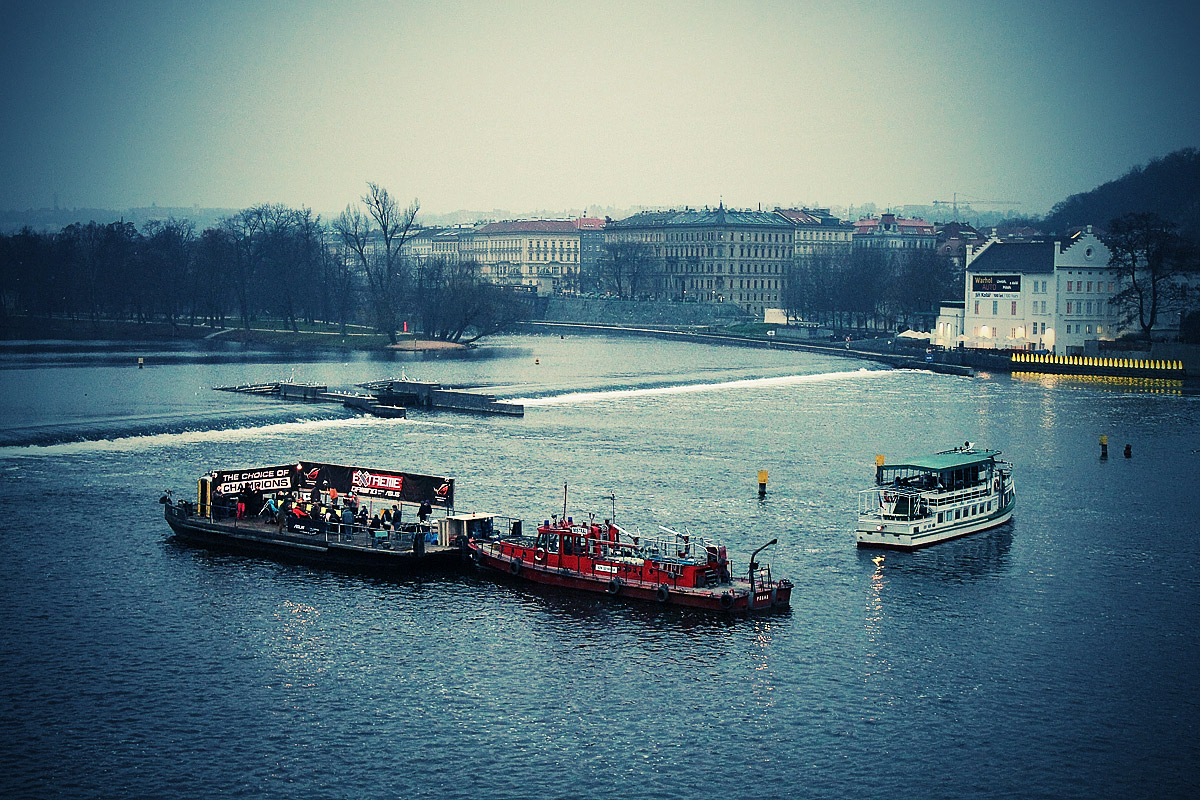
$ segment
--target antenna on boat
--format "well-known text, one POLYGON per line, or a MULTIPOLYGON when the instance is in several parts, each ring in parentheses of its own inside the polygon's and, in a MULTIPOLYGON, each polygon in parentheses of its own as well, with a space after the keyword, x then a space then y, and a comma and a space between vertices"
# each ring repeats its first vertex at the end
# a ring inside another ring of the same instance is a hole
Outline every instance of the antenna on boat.
POLYGON ((612 504, 612 514, 611 521, 615 524, 616 520, 615 509, 615 499, 616 501, 615 493, 611 489, 609 494, 601 496, 601 499, 608 499, 612 504))
POLYGON ((563 519, 565 520, 567 517, 567 498, 568 496, 567 491, 568 487, 567 483, 564 483, 564 489, 563 512, 563 519))

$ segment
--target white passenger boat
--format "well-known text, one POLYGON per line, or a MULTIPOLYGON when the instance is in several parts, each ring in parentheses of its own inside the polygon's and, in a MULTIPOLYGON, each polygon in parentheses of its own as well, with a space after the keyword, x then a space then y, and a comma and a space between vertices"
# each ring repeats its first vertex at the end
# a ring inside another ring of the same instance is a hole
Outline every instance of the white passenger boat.
POLYGON ((914 549, 998 526, 1011 519, 1015 505, 1015 493, 1011 464, 998 459, 1000 451, 975 448, 969 443, 962 447, 927 456, 905 459, 888 464, 883 456, 876 456, 876 481, 873 487, 860 492, 859 516, 856 534, 858 546, 900 549, 914 549))

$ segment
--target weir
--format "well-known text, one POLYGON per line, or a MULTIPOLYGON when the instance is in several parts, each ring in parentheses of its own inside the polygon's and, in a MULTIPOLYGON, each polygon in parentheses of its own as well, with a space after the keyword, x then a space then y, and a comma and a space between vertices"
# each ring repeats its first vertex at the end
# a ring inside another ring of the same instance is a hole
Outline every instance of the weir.
POLYGON ((464 390, 444 388, 438 384, 388 378, 357 385, 358 389, 365 389, 366 393, 343 390, 330 391, 327 385, 287 382, 275 382, 213 387, 217 390, 277 397, 283 400, 303 402, 327 402, 336 403, 380 417, 403 418, 407 416, 407 407, 414 405, 427 409, 523 416, 524 409, 522 405, 497 401, 494 396, 464 390))
POLYGON ((460 389, 446 388, 439 384, 389 378, 357 385, 361 388, 366 389, 382 403, 458 411, 523 416, 524 407, 519 404, 497 401, 495 396, 460 389))

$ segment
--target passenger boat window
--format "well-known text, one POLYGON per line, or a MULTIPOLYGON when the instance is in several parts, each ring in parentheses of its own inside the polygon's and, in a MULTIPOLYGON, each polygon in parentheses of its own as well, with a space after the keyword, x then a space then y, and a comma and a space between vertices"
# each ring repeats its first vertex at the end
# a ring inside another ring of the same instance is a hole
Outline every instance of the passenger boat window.
POLYGON ((943 512, 939 512, 937 516, 937 523, 941 523, 945 520, 943 519, 944 515, 943 512))

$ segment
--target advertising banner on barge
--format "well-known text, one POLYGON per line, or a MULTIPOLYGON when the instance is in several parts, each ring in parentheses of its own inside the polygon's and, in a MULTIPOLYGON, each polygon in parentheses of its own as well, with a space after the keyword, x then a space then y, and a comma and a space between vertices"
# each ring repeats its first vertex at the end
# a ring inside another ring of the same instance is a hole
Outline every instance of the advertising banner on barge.
POLYGON ((295 492, 308 496, 315 488, 327 493, 331 487, 343 496, 353 494, 362 498, 419 504, 426 501, 437 507, 452 508, 454 482, 452 478, 311 462, 301 462, 297 464, 239 470, 221 470, 212 473, 214 493, 233 496, 244 489, 259 493, 295 492))
POLYGON ((309 462, 300 462, 299 467, 299 489, 302 494, 310 493, 315 487, 324 490, 335 488, 340 494, 353 494, 359 497, 417 504, 427 501, 433 506, 453 508, 453 479, 442 477, 309 462))
POLYGON ((247 488, 252 492, 264 493, 293 491, 296 486, 296 464, 239 470, 221 470, 212 473, 213 480, 212 487, 215 494, 234 495, 247 488))

